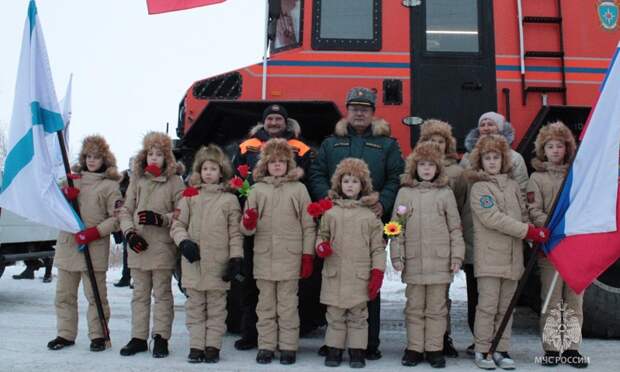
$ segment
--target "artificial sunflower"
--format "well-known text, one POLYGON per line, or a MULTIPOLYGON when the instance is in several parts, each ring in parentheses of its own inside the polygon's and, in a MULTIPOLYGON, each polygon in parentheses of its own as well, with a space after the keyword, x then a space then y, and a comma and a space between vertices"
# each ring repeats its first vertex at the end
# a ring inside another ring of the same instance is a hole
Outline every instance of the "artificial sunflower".
POLYGON ((395 221, 390 221, 384 225, 384 233, 390 238, 396 237, 396 236, 400 235, 402 229, 401 224, 395 221))

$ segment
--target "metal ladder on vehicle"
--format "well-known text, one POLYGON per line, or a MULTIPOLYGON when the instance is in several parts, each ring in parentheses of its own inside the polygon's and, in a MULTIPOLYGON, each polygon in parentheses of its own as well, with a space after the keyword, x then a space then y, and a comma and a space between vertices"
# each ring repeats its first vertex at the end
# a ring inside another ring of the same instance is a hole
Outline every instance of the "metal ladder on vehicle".
MULTIPOLYGON (((561 0, 556 0, 557 15, 553 16, 524 16, 523 11, 522 0, 517 0, 519 32, 520 68, 522 91, 522 104, 526 106, 528 93, 541 93, 544 95, 548 93, 558 93, 562 94, 563 104, 567 105, 567 92, 564 45, 562 18, 562 8, 561 0), (561 66, 561 86, 528 85, 526 77, 526 60, 531 58, 559 59, 561 66), (529 24, 547 24, 557 28, 559 35, 559 50, 555 51, 529 50, 525 50, 524 42, 524 28, 529 24)), ((546 104, 546 98, 543 98, 543 104, 546 104)))

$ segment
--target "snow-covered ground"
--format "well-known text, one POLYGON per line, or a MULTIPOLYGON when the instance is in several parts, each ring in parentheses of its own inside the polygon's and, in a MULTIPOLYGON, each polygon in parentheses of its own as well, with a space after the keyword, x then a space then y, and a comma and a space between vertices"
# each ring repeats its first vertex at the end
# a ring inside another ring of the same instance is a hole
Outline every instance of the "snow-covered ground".
MULTIPOLYGON (((56 336, 54 305, 55 275, 52 284, 41 283, 43 270, 38 270, 35 280, 13 280, 11 276, 22 271, 24 266, 19 265, 7 268, 0 281, 0 371, 151 371, 293 371, 334 371, 323 365, 323 359, 316 355, 316 351, 323 342, 323 329, 301 340, 297 363, 292 366, 282 366, 276 361, 270 365, 264 366, 255 364, 255 351, 236 351, 233 346, 236 335, 229 335, 225 337, 220 363, 214 365, 206 364, 193 365, 186 362, 188 350, 188 334, 185 327, 184 297, 175 286, 175 317, 170 347, 171 355, 164 359, 153 359, 149 353, 142 353, 132 357, 120 357, 119 350, 130 339, 130 308, 131 290, 127 288, 117 288, 112 285, 120 276, 120 271, 117 267, 110 270, 107 277, 109 299, 112 311, 110 326, 112 338, 112 349, 98 353, 90 352, 85 320, 85 301, 83 295, 79 295, 80 313, 79 333, 75 346, 59 351, 49 351, 46 347, 47 342, 56 336)), ((405 335, 402 311, 404 304, 404 286, 394 273, 388 271, 382 291, 382 320, 381 347, 384 357, 378 361, 368 361, 366 371, 405 371, 411 369, 401 366, 400 361, 405 344, 405 335)), ((529 309, 519 308, 516 314, 511 355, 515 358, 519 370, 536 371, 551 370, 536 364, 534 358, 541 355, 536 315, 529 309)), ((472 339, 466 321, 466 301, 464 276, 460 273, 451 287, 453 336, 457 348, 461 354, 458 359, 448 359, 446 370, 476 370, 472 360, 463 352, 472 339)), ((617 370, 620 341, 586 339, 581 351, 591 359, 590 371, 610 371, 617 370)), ((414 370, 432 370, 428 364, 422 364, 414 370)), ((349 369, 347 360, 339 369, 349 369)), ((569 367, 561 367, 562 370, 573 370, 569 367)))

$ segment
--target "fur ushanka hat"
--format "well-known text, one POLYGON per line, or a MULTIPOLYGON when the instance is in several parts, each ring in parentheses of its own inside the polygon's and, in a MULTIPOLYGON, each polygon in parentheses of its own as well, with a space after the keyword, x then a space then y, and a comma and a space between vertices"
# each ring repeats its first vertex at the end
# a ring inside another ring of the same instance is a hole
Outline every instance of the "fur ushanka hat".
POLYGON ((469 157, 472 169, 476 171, 483 170, 482 163, 482 155, 483 155, 489 152, 496 152, 502 155, 502 162, 501 173, 510 173, 512 166, 512 159, 510 146, 504 137, 500 135, 487 135, 480 138, 469 157))
POLYGON ((566 148, 566 152, 564 162, 567 163, 572 159, 575 154, 576 148, 576 144, 575 139, 570 129, 561 121, 555 121, 557 122, 550 123, 544 126, 539 132, 535 141, 535 151, 536 159, 542 162, 547 161, 544 150, 544 147, 547 142, 551 140, 557 140, 563 142, 566 148))
POLYGON ((433 135, 438 135, 442 136, 445 140, 446 144, 446 148, 445 155, 449 157, 458 158, 457 153, 457 144, 456 140, 452 134, 452 127, 446 122, 435 119, 429 119, 424 122, 421 127, 420 137, 419 142, 425 142, 430 141, 433 135))
POLYGON ((270 161, 279 160, 287 161, 287 173, 289 173, 297 168, 295 160, 295 155, 292 148, 284 138, 275 138, 268 141, 262 146, 258 161, 253 171, 253 177, 255 181, 260 179, 268 175, 267 166, 270 161))
POLYGON ((170 177, 176 174, 181 174, 184 170, 182 164, 176 162, 172 149, 172 140, 167 134, 160 132, 150 132, 145 135, 142 148, 135 157, 134 162, 133 171, 136 176, 140 177, 144 175, 144 170, 147 165, 147 155, 150 150, 155 147, 164 153, 164 164, 162 168, 162 175, 170 177))
POLYGON ((103 159, 103 163, 102 168, 105 169, 105 177, 109 179, 118 180, 121 178, 117 168, 116 158, 111 151, 107 142, 101 135, 91 135, 83 138, 81 149, 79 154, 78 163, 73 167, 73 171, 78 173, 82 171, 88 171, 86 164, 86 158, 88 154, 101 156, 103 159))
POLYGON ((344 175, 350 175, 358 178, 361 183, 360 197, 369 196, 373 191, 372 181, 369 169, 367 165, 363 160, 355 158, 345 158, 338 164, 334 173, 331 179, 331 189, 328 196, 332 199, 342 198, 343 194, 341 185, 342 179, 344 175))
POLYGON ((408 156, 405 162, 405 168, 404 172, 401 176, 401 185, 407 186, 411 186, 415 183, 417 172, 417 165, 419 161, 425 160, 432 161, 437 167, 436 177, 435 177, 434 182, 438 183, 447 184, 448 179, 445 173, 442 159, 443 157, 438 146, 430 142, 420 142, 414 149, 412 153, 408 156))
POLYGON ((201 174, 201 169, 204 162, 208 160, 219 165, 222 179, 222 182, 226 182, 233 177, 233 171, 231 163, 228 157, 219 146, 211 143, 210 145, 201 147, 195 154, 192 169, 192 173, 189 182, 192 187, 202 183, 201 174))

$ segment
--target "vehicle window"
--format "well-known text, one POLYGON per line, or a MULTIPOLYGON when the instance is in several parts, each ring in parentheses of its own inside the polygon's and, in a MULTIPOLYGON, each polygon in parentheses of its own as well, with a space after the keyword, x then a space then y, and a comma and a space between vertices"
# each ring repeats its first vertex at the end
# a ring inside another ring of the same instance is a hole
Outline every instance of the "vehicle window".
POLYGON ((301 45, 302 21, 302 16, 303 0, 281 0, 281 14, 277 21, 276 36, 274 46, 274 52, 295 47, 301 45))
POLYGON ((361 50, 379 50, 381 46, 380 34, 381 4, 380 0, 314 0, 313 49, 361 50))
POLYGON ((426 50, 430 52, 462 52, 479 53, 478 23, 478 0, 462 0, 458 1, 450 0, 436 0, 425 2, 426 8, 426 50))

